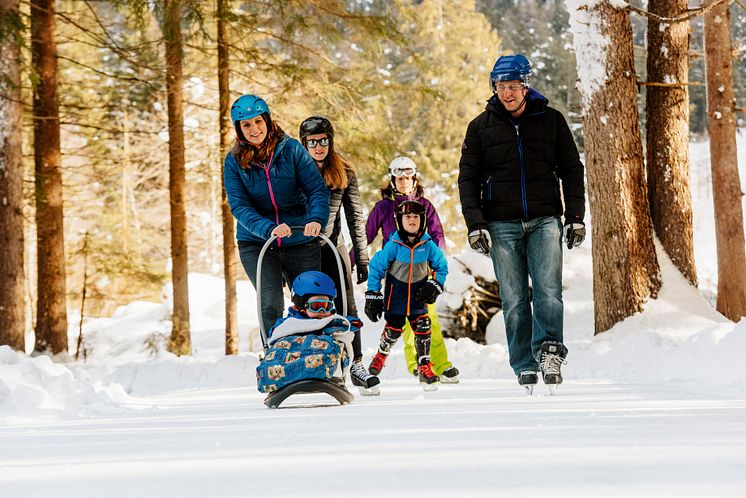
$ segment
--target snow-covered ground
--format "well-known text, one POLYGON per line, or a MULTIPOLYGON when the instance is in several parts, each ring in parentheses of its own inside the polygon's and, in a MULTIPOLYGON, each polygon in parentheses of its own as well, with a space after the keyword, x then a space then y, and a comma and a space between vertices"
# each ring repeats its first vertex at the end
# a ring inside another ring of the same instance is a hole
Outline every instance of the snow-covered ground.
MULTIPOLYGON (((594 338, 590 242, 565 254, 565 339, 570 351, 564 371, 566 381, 551 398, 540 385, 534 398, 523 395, 508 365, 501 314, 495 316, 488 329, 489 346, 480 346, 468 340, 447 340, 450 357, 463 373, 460 385, 442 385, 437 392, 424 393, 405 367, 399 345, 382 374, 382 395, 373 399, 358 396, 350 406, 332 406, 324 395, 290 398, 287 409, 267 410, 255 382, 258 348, 254 291, 246 281, 239 285, 241 356, 224 357, 222 280, 204 275, 190 275, 193 357, 176 358, 162 350, 169 328, 167 303, 130 303, 111 317, 87 321, 84 328, 86 362, 54 362, 46 357, 31 358, 0 346, 0 497, 261 496, 394 496, 398 495, 491 496, 744 496, 746 478, 746 323, 732 324, 710 306, 717 279, 707 143, 691 145, 697 262, 701 289, 692 289, 661 254, 664 286, 658 299, 608 332, 594 338)), ((492 275, 490 260, 471 251, 457 256, 459 262, 477 274, 492 275)), ((365 323, 363 341, 368 358, 375 348, 382 324, 365 323)), ((740 165, 745 166, 746 134, 739 135, 740 165)), ((460 283, 455 273, 446 290, 455 291, 460 283)), ((70 345, 77 343, 77 326, 70 330, 70 345)))

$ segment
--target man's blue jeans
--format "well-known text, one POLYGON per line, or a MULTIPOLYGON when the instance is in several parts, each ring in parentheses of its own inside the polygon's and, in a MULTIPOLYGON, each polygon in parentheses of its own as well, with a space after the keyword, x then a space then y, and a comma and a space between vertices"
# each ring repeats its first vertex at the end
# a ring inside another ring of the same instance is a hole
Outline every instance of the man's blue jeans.
POLYGON ((320 270, 321 263, 320 248, 317 240, 307 244, 281 247, 272 247, 264 253, 261 280, 261 290, 256 288, 257 264, 262 245, 254 245, 240 244, 239 251, 240 260, 248 276, 258 293, 261 292, 262 319, 267 336, 278 318, 282 317, 284 312, 283 275, 291 288, 294 280, 300 273, 311 270, 320 270))
POLYGON ((511 366, 516 374, 528 370, 537 371, 541 346, 546 341, 563 342, 562 259, 562 225, 559 217, 542 217, 526 221, 501 221, 488 223, 488 229, 492 240, 491 255, 500 290, 511 366), (533 313, 529 293, 529 275, 533 286, 533 313))

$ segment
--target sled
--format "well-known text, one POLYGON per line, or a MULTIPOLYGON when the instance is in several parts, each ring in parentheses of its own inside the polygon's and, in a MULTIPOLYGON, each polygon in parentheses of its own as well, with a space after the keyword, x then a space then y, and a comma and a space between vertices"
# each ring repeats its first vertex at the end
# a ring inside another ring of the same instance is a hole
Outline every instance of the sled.
MULTIPOLYGON (((268 394, 264 400, 264 404, 270 408, 278 408, 288 397, 298 394, 305 394, 324 393, 329 395, 341 405, 347 404, 354 400, 354 396, 345 386, 344 379, 337 379, 341 382, 321 379, 304 379, 289 384, 268 394)), ((263 258, 266 252, 277 237, 273 235, 264 244, 259 254, 257 262, 256 284, 257 294, 257 314, 262 345, 265 355, 269 348, 267 332, 262 319, 261 292, 261 279, 263 258)), ((340 288, 342 303, 342 316, 347 316, 347 306, 345 270, 340 256, 331 240, 322 233, 317 236, 332 248, 337 264, 339 275, 340 288)), ((291 226, 292 232, 305 230, 303 226, 291 226)), ((289 287, 292 282, 288 282, 289 287)))

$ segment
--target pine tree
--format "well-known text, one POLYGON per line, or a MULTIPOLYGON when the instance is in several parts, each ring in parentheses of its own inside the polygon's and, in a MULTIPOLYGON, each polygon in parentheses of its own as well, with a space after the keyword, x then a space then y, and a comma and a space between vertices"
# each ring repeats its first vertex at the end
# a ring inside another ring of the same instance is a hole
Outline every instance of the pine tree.
POLYGON ((689 177, 688 137, 689 133, 688 64, 688 26, 686 22, 671 23, 658 21, 656 15, 671 19, 687 13, 687 0, 650 0, 649 9, 653 15, 648 20, 648 30, 647 79, 651 84, 647 86, 646 104, 647 142, 647 178, 652 220, 656 232, 665 250, 675 265, 693 286, 698 285, 694 257, 692 210, 689 177))
POLYGON ((19 351, 24 351, 24 308, 25 304, 24 283, 24 252, 23 185, 24 169, 22 159, 22 103, 20 69, 21 29, 20 0, 0 0, 0 67, 0 200, 0 282, 0 345, 7 345, 19 351))
MULTIPOLYGON (((720 3, 705 13, 704 20, 705 44, 705 56, 707 83, 708 128, 710 139, 710 151, 717 246, 718 270, 718 285, 717 310, 731 320, 737 321, 746 315, 746 251, 744 239, 742 197, 738 167, 736 144, 736 123, 731 52, 731 40, 729 30, 729 13, 727 3, 720 3)), ((716 0, 707 0, 704 4, 705 8, 712 6, 716 0)))
POLYGON ((54 354, 67 352, 67 323, 63 215, 63 200, 60 143, 59 102, 57 88, 57 58, 55 34, 55 0, 31 0, 31 30, 32 62, 38 74, 38 78, 34 88, 33 108, 34 112, 34 152, 36 191, 37 262, 37 305, 35 351, 54 354))
MULTIPOLYGON (((220 160, 220 170, 221 192, 220 199, 223 235, 223 259, 225 286, 225 338, 225 355, 233 355, 238 354, 239 350, 236 303, 236 270, 237 264, 235 234, 235 222, 231 212, 223 182, 223 164, 220 160)), ((220 151, 221 155, 227 153, 233 132, 233 127, 230 120, 230 86, 229 35, 227 28, 230 0, 217 0, 217 7, 218 80, 219 94, 219 118, 220 151)))
POLYGON ((641 310, 644 302, 650 297, 655 297, 661 285, 648 202, 637 108, 636 73, 634 63, 631 25, 628 12, 605 0, 583 10, 570 12, 584 109, 584 130, 588 187, 593 224, 594 317, 596 334, 605 331, 616 323, 641 310))
POLYGON ((189 315, 187 237, 186 215, 184 129, 183 99, 182 34, 181 35, 182 5, 181 0, 164 0, 163 30, 166 56, 166 85, 168 108, 169 154, 169 184, 171 219, 171 244, 173 299, 172 330, 168 350, 178 355, 191 355, 191 345, 189 315))

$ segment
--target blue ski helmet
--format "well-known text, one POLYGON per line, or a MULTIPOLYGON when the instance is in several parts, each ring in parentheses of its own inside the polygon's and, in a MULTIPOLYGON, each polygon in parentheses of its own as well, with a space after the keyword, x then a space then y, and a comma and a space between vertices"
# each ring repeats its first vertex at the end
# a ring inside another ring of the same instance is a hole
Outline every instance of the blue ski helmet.
POLYGON ((268 117, 272 115, 265 100, 260 97, 252 95, 243 95, 236 100, 231 107, 231 118, 239 141, 243 143, 248 143, 240 129, 240 121, 250 119, 257 116, 267 114, 265 120, 269 128, 269 122, 268 117))
POLYGON ((325 295, 335 299, 337 295, 336 287, 332 279, 324 273, 319 271, 306 271, 297 276, 293 282, 292 287, 292 291, 295 296, 325 295))
POLYGON ((490 87, 494 93, 496 83, 500 81, 509 81, 518 80, 523 82, 526 87, 529 87, 532 74, 532 66, 529 60, 523 54, 516 54, 512 55, 505 55, 498 58, 490 75, 490 87))

